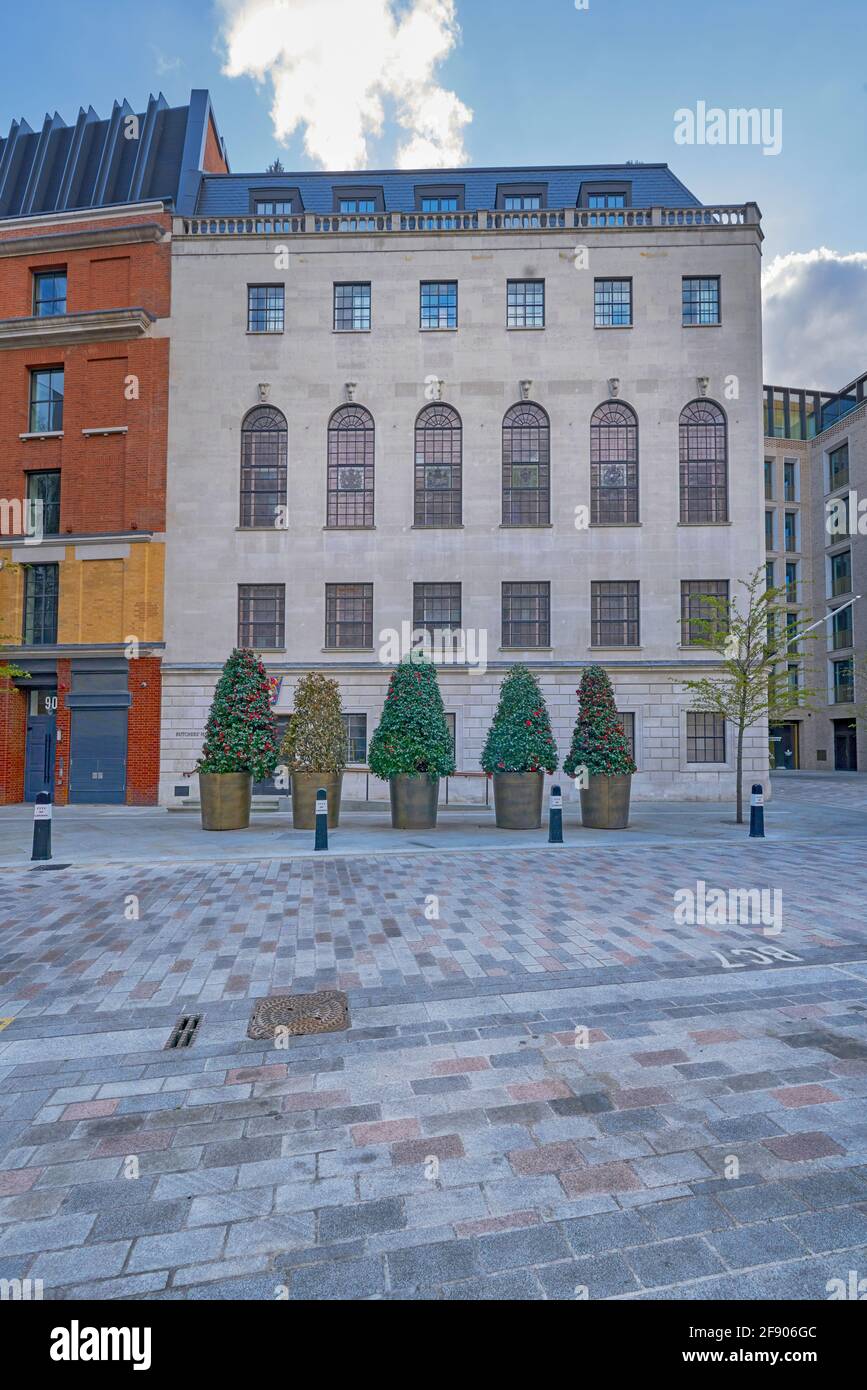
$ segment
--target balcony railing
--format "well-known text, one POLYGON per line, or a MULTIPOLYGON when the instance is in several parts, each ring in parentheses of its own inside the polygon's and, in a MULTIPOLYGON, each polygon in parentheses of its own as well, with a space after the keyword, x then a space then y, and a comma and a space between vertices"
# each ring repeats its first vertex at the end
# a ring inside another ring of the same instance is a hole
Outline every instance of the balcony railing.
POLYGON ((680 208, 657 207, 604 210, 576 208, 524 211, 484 210, 439 213, 395 212, 366 215, 326 215, 307 213, 285 216, 238 215, 175 218, 174 236, 287 236, 309 234, 335 234, 454 233, 497 231, 627 230, 633 228, 707 228, 760 226, 760 212, 755 202, 746 204, 680 208))

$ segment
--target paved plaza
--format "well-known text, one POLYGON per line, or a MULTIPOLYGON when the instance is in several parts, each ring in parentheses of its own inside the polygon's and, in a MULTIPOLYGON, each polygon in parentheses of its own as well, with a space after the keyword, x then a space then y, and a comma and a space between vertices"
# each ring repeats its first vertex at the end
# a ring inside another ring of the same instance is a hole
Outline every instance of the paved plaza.
POLYGON ((239 857, 133 857, 135 815, 118 827, 104 858, 49 872, 10 865, 0 875, 0 1280, 41 1279, 44 1298, 343 1299, 826 1299, 867 1275, 867 778, 777 780, 765 843, 724 822, 728 808, 697 808, 698 833, 659 834, 655 808, 637 808, 647 833, 597 839, 575 828, 563 847, 505 844, 487 832, 478 849, 398 845, 316 857, 279 848, 239 857), (284 1048, 246 1038, 254 1001, 273 992, 346 990, 352 1022, 348 1031, 290 1039, 284 1048), (165 1049, 179 1018, 202 1019, 189 1048, 165 1049), (724 921, 712 909, 716 890, 732 891, 724 921))

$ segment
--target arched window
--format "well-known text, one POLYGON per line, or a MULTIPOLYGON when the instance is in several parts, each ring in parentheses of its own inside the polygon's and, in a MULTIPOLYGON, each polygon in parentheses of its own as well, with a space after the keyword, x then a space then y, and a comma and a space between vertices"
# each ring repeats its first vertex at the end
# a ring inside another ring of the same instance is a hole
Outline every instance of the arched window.
POLYGON ((415 498, 414 521, 417 527, 441 527, 460 526, 462 522, 462 425, 460 416, 450 405, 433 404, 422 409, 417 418, 415 430, 415 498))
POLYGON ((636 414, 628 404, 615 400, 608 400, 597 407, 591 418, 591 522, 598 524, 633 524, 638 522, 638 423, 636 414))
POLYGON ((728 521, 727 492, 727 427, 724 412, 715 402, 701 399, 690 402, 681 413, 679 430, 680 482, 680 520, 685 523, 702 524, 722 523, 728 521))
POLYGON ((242 424, 241 440, 240 527, 274 527, 278 520, 278 510, 286 505, 288 431, 286 419, 280 411, 270 406, 261 406, 249 411, 242 424))
POLYGON ((328 428, 327 526, 337 528, 373 527, 374 523, 374 423, 372 415, 362 406, 352 404, 337 408, 332 417, 328 428))
POLYGON ((503 524, 507 526, 538 526, 550 524, 550 426, 547 414, 540 406, 528 402, 515 405, 506 412, 503 423, 502 462, 503 524))

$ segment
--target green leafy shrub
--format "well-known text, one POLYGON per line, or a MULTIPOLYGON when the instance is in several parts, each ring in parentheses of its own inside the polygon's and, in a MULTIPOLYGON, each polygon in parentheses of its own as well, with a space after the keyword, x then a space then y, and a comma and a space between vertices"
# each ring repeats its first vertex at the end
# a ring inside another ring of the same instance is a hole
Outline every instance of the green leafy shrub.
POLYGON ((338 682, 321 673, 308 673, 299 680, 295 690, 294 707, 281 749, 281 757, 290 772, 317 773, 339 773, 345 768, 347 757, 347 739, 342 717, 342 706, 338 682))
POLYGON ((271 692, 265 667, 250 649, 235 649, 227 660, 217 685, 207 723, 201 757, 194 770, 203 773, 226 773, 249 772, 255 782, 270 778, 278 759, 278 736, 271 704, 271 692))
POLYGON ((558 763, 558 750, 553 736, 546 704, 537 680, 525 665, 517 664, 502 682, 498 706, 488 733, 480 764, 487 773, 555 771, 558 763))
POLYGON ((416 656, 402 660, 392 675, 381 718, 370 744, 368 764, 376 776, 384 780, 400 775, 427 775, 432 778, 447 776, 456 771, 451 736, 446 719, 435 665, 416 656))
POLYGON ((616 707, 612 687, 606 671, 601 666, 591 666, 584 672, 578 691, 579 709, 569 754, 564 763, 564 771, 572 777, 582 766, 592 775, 613 776, 634 773, 637 767, 631 755, 621 719, 616 707))

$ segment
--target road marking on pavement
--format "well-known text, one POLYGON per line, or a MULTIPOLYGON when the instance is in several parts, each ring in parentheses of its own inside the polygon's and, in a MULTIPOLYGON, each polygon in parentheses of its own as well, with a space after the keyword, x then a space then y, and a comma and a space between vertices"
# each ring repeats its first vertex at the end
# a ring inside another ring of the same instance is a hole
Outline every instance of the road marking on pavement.
POLYGON ((2 1031, 14 1021, 14 1016, 10 1016, 12 1017, 0 1018, 0 1031, 2 1031))

